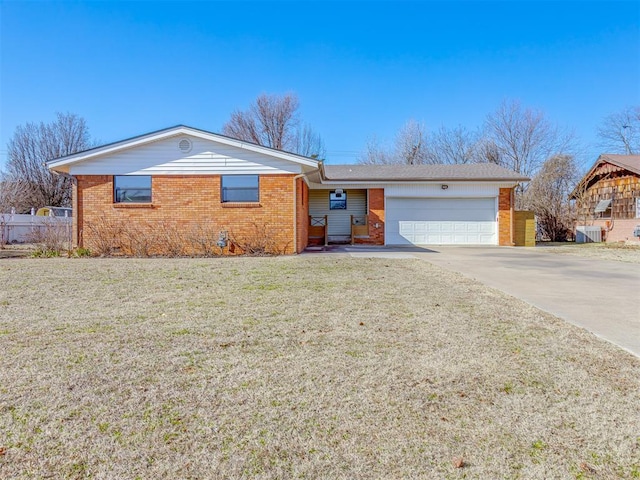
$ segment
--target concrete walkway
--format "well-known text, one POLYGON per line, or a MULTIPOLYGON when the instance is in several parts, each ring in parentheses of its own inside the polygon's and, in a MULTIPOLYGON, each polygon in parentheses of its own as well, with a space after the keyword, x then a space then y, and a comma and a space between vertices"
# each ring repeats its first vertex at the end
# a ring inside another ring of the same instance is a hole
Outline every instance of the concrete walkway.
POLYGON ((374 256, 388 258, 401 258, 414 257, 462 274, 520 299, 578 326, 582 327, 640 357, 640 265, 629 263, 542 252, 534 248, 486 247, 445 247, 436 246, 427 248, 383 248, 343 247, 337 251, 354 256, 374 256))

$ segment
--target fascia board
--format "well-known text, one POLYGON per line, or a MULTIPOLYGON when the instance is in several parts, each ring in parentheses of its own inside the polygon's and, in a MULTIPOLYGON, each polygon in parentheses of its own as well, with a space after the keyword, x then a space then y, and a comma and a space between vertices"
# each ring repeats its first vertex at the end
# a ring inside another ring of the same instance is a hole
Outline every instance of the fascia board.
POLYGON ((440 184, 444 182, 451 184, 485 183, 498 184, 505 186, 515 186, 523 181, 527 181, 529 180, 499 179, 472 179, 464 180, 458 179, 454 180, 443 178, 441 179, 417 180, 402 181, 394 180, 371 180, 367 181, 363 180, 354 181, 344 180, 340 181, 336 180, 322 180, 322 185, 342 185, 346 184, 353 185, 363 184, 389 185, 412 185, 435 184, 440 184))

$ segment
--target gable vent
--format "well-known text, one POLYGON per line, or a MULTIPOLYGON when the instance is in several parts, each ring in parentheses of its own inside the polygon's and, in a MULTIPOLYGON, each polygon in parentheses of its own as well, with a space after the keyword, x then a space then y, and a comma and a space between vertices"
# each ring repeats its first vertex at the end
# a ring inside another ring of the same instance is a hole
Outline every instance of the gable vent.
POLYGON ((181 152, 186 153, 190 152, 192 148, 192 143, 189 139, 185 138, 184 138, 179 141, 178 146, 181 152))

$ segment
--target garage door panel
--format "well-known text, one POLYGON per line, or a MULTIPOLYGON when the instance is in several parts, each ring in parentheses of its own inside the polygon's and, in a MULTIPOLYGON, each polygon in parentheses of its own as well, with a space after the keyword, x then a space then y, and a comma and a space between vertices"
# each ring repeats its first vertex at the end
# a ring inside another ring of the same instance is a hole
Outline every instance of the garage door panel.
POLYGON ((497 227, 495 207, 496 202, 495 198, 436 199, 431 198, 387 198, 386 244, 497 244, 497 227))

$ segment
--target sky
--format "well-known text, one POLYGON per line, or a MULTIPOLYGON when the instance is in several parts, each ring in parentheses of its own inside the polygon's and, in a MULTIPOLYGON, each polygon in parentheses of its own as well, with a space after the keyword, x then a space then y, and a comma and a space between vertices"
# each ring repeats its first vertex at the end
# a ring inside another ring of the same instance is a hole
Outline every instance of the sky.
POLYGON ((579 147, 579 161, 592 164, 601 150, 596 132, 604 117, 640 102, 640 0, 632 1, 409 1, 357 1, 217 2, 95 1, 89 2, 0 0, 0 169, 7 157, 7 144, 18 125, 54 121, 56 112, 71 112, 86 118, 92 137, 104 144, 180 124, 219 133, 234 110, 245 110, 258 95, 294 93, 299 97, 302 119, 321 135, 327 147, 327 164, 354 163, 371 138, 390 142, 404 123, 411 119, 424 123, 428 130, 462 126, 473 131, 505 101, 519 101, 523 107, 541 111, 552 124, 574 131, 579 147))

